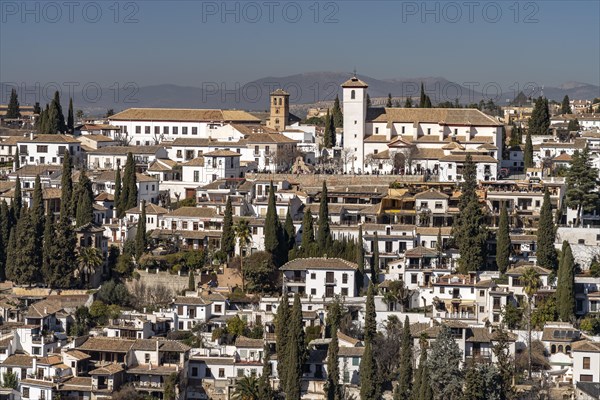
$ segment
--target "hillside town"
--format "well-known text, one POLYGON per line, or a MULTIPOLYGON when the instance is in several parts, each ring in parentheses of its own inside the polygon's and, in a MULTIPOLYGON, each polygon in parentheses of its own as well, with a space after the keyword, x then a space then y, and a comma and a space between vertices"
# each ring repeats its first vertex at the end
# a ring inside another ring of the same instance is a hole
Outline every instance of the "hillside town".
POLYGON ((171 400, 266 400, 600 399, 600 99, 556 101, 519 95, 511 104, 433 104, 421 85, 421 98, 389 98, 371 104, 369 84, 355 74, 339 84, 341 96, 326 110, 310 110, 307 117, 292 114, 289 93, 281 88, 272 91, 267 112, 221 109, 130 108, 89 117, 57 93, 48 105, 20 106, 16 89, 0 113, 0 400, 152 399, 171 400))

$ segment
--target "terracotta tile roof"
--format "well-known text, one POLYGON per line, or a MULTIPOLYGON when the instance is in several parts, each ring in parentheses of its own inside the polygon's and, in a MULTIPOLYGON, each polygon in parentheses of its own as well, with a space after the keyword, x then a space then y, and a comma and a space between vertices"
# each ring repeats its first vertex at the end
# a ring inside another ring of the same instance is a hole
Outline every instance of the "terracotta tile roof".
POLYGON ((150 164, 148 168, 148 171, 155 172, 167 172, 171 171, 177 166, 177 162, 169 159, 157 159, 150 164))
POLYGON ((237 143, 241 144, 248 145, 268 143, 280 143, 285 144, 298 143, 298 141, 289 138, 282 134, 277 133, 271 134, 261 134, 255 133, 257 134, 252 134, 248 135, 237 143))
POLYGON ((55 385, 55 383, 50 381, 39 380, 35 379, 22 379, 20 382, 21 385, 33 386, 49 388, 53 388, 55 385))
POLYGON ((386 136, 387 135, 372 135, 365 138, 364 142, 369 143, 385 143, 389 142, 389 141, 386 136))
POLYGON ((164 376, 168 376, 178 371, 176 366, 166 365, 158 366, 154 365, 142 364, 132 366, 125 372, 129 375, 145 375, 164 376))
POLYGON ((542 337, 542 341, 559 342, 573 342, 579 340, 580 336, 580 331, 574 328, 565 326, 566 327, 544 327, 542 337))
POLYGON ((348 80, 341 85, 341 87, 346 88, 367 88, 368 86, 366 83, 355 76, 354 76, 348 80))
MULTIPOLYGON (((436 227, 416 227, 416 232, 417 234, 430 236, 437 235, 440 230, 440 228, 436 227)), ((443 236, 447 236, 451 234, 452 229, 451 225, 447 227, 441 227, 441 235, 443 236)))
POLYGON ((200 156, 200 157, 195 158, 183 164, 183 167, 202 167, 206 164, 205 163, 204 157, 200 156))
POLYGON ((278 131, 268 127, 264 125, 248 124, 231 124, 230 126, 237 130, 239 132, 244 135, 250 135, 254 134, 265 133, 269 134, 278 133, 278 131))
MULTIPOLYGON (((466 152, 462 154, 453 154, 444 156, 439 159, 440 161, 455 162, 463 162, 466 160, 466 156, 471 153, 466 152)), ((498 163, 498 160, 488 155, 471 154, 472 160, 474 162, 479 162, 498 163)))
POLYGON ((124 371, 124 367, 120 364, 116 363, 111 363, 113 364, 108 364, 106 365, 93 370, 88 373, 90 375, 113 375, 122 371, 124 371))
POLYGON ((97 201, 114 201, 114 195, 110 194, 106 192, 102 192, 96 196, 94 200, 97 201))
POLYGON ((155 351, 158 343, 158 350, 165 352, 186 352, 190 350, 190 347, 178 341, 173 340, 159 339, 137 339, 133 345, 131 350, 144 351, 155 351))
MULTIPOLYGON (((95 134, 91 134, 87 135, 83 135, 82 137, 78 138, 79 140, 86 139, 97 142, 111 142, 115 141, 111 138, 107 136, 95 134)), ((114 126, 106 125, 87 125, 84 127, 88 128, 88 127, 92 129, 103 129, 118 130, 119 128, 114 126)))
POLYGON ((92 379, 91 377, 71 377, 63 382, 61 386, 60 385, 60 390, 81 390, 81 388, 85 388, 89 390, 91 389, 92 379))
POLYGON ((502 124, 493 118, 476 109, 450 109, 428 108, 385 108, 385 112, 372 122, 405 123, 425 123, 445 125, 474 126, 501 126, 502 124))
POLYGON ((135 341, 134 340, 110 338, 98 337, 89 337, 82 345, 77 348, 78 350, 83 351, 92 351, 109 352, 126 353, 130 350, 133 345, 135 341))
POLYGON ((218 157, 240 157, 241 155, 242 154, 233 151, 227 150, 216 150, 206 153, 204 153, 203 156, 218 157))
POLYGON ((600 343, 591 341, 589 340, 582 340, 577 342, 573 343, 572 347, 572 351, 585 352, 600 352, 600 343))
POLYGON ((353 263, 337 258, 299 258, 288 262, 279 269, 283 271, 288 271, 313 269, 334 270, 357 270, 358 268, 357 264, 353 263))
POLYGON ((82 360, 90 358, 91 356, 83 352, 76 349, 70 349, 66 351, 66 354, 78 360, 82 360))
POLYGON ((563 153, 557 156, 552 159, 554 161, 559 161, 570 162, 572 159, 571 155, 570 155, 567 153, 563 153))
POLYGON ((207 218, 212 218, 219 217, 215 209, 211 207, 181 207, 171 212, 168 216, 179 217, 186 217, 207 218))
POLYGON ((254 339, 242 336, 240 336, 236 339, 235 344, 235 346, 239 348, 260 348, 262 349, 264 345, 264 340, 262 339, 254 339))
MULTIPOLYGON (((146 210, 145 210, 147 215, 160 215, 169 213, 169 210, 166 209, 160 206, 156 205, 152 203, 146 203, 146 210)), ((137 215, 142 213, 141 212, 139 205, 138 207, 134 207, 126 211, 126 214, 133 214, 137 215)))
POLYGON ((189 305, 208 305, 212 302, 208 302, 202 298, 197 296, 179 296, 174 299, 174 304, 189 305))
POLYGON ((551 271, 542 267, 535 265, 522 265, 524 266, 519 266, 508 270, 506 273, 507 275, 520 276, 524 274, 527 269, 532 268, 541 275, 549 275, 551 271))
POLYGON ((417 160, 422 159, 433 159, 438 160, 443 157, 445 155, 443 150, 442 149, 432 148, 418 148, 413 157, 413 159, 417 160))
POLYGON ((73 137, 69 135, 57 134, 37 134, 33 136, 33 141, 30 136, 24 137, 17 141, 19 143, 31 142, 32 143, 79 143, 79 141, 73 137))
POLYGON ((338 335, 338 339, 351 344, 356 347, 359 343, 360 345, 360 340, 353 338, 349 336, 338 330, 337 335, 338 335))
POLYGON ((19 354, 13 354, 5 359, 1 364, 6 367, 21 367, 25 368, 28 367, 32 367, 32 363, 33 357, 27 355, 19 354))
POLYGON ((171 147, 185 146, 192 147, 209 147, 207 146, 216 147, 242 147, 238 142, 220 141, 214 139, 206 138, 181 138, 176 138, 173 142, 169 143, 170 148, 171 147))
POLYGON ((348 347, 340 346, 338 352, 338 357, 362 357, 363 353, 364 353, 364 347, 348 347))
POLYGON ((160 149, 165 147, 158 145, 154 146, 107 146, 91 150, 93 151, 88 152, 93 155, 126 155, 131 152, 134 155, 140 154, 153 155, 160 149))
POLYGON ((445 200, 449 198, 449 196, 434 189, 430 189, 430 190, 422 192, 419 193, 415 195, 415 199, 436 199, 445 200))
POLYGON ((56 172, 61 170, 63 167, 56 165, 34 165, 28 164, 13 172, 9 174, 9 177, 17 177, 15 176, 24 177, 34 177, 38 175, 41 177, 45 176, 49 176, 56 172))
MULTIPOLYGON (((115 182, 116 172, 114 169, 109 171, 103 171, 99 174, 95 174, 90 176, 91 180, 94 182, 115 182)), ((146 174, 136 173, 136 180, 138 183, 145 182, 158 182, 158 178, 151 176, 146 174)))
POLYGON ((213 122, 228 121, 251 122, 259 122, 259 119, 244 111, 236 110, 204 109, 180 109, 158 108, 131 108, 111 116, 108 120, 115 121, 131 120, 148 121, 177 121, 200 122, 213 122))
POLYGON ((430 257, 428 258, 436 257, 438 256, 438 252, 434 249, 427 248, 422 246, 418 246, 416 247, 405 251, 405 257, 430 257))

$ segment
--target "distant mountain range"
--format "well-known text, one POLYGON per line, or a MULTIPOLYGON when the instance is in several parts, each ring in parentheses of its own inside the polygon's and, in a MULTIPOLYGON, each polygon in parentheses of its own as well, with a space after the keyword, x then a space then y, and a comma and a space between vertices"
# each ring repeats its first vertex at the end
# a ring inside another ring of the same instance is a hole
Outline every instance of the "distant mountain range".
MULTIPOLYGON (((266 77, 241 85, 207 82, 195 87, 166 84, 138 87, 134 85, 118 90, 107 88, 98 96, 94 91, 86 98, 79 89, 75 91, 74 102, 76 109, 81 109, 90 114, 101 114, 111 107, 116 111, 133 107, 202 108, 221 108, 263 111, 268 108, 269 93, 276 88, 283 88, 290 93, 290 103, 297 105, 296 109, 306 109, 311 104, 322 102, 327 104, 341 94, 341 84, 350 78, 351 74, 339 72, 312 72, 281 77, 266 77)), ((363 75, 357 75, 369 85, 368 92, 374 104, 382 104, 390 92, 395 99, 401 100, 409 95, 418 100, 421 81, 424 85, 425 90, 434 103, 458 100, 462 105, 492 98, 498 104, 503 105, 514 98, 520 89, 528 96, 538 97, 542 92, 542 88, 538 86, 519 88, 501 88, 501 94, 497 95, 497 85, 487 84, 487 95, 483 94, 485 83, 466 85, 457 84, 441 77, 435 77, 400 79, 378 79, 363 75)), ((575 82, 568 82, 556 87, 543 87, 543 94, 549 99, 559 101, 567 94, 572 99, 590 99, 600 96, 600 86, 575 82)), ((1 103, 6 103, 11 89, 0 82, 1 103)), ((66 108, 66 94, 60 94, 63 101, 63 108, 66 108)), ((26 103, 32 103, 32 95, 27 95, 26 103)), ((48 99, 42 99, 41 103, 45 103, 48 99)))

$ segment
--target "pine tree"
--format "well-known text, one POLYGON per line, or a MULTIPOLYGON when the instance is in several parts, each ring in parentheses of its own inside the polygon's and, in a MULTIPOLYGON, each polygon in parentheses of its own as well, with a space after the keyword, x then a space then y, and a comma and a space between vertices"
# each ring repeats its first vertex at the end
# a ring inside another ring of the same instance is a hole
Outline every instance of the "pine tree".
POLYGON ((561 107, 560 113, 563 114, 572 114, 572 110, 570 104, 570 100, 568 95, 565 95, 562 102, 561 107))
POLYGON ((73 168, 69 151, 65 151, 64 156, 62 169, 61 182, 61 194, 60 215, 62 219, 68 219, 72 217, 72 200, 73 194, 72 171, 73 168))
POLYGON ((413 342, 410 330, 410 322, 408 316, 406 316, 401 339, 401 357, 398 384, 395 395, 394 400, 409 400, 411 396, 413 373, 412 367, 413 363, 413 342))
POLYGON ((72 98, 70 98, 69 103, 68 113, 67 122, 67 130, 70 134, 74 132, 74 120, 73 103, 72 98))
POLYGON ((449 399, 460 399, 463 384, 462 377, 462 372, 460 368, 460 364, 462 360, 462 353, 452 334, 447 326, 442 325, 435 341, 432 346, 427 362, 434 399, 438 400, 449 399))
POLYGON ((332 240, 329 222, 328 197, 328 193, 326 183, 327 182, 323 181, 321 194, 320 199, 320 203, 318 225, 317 241, 319 248, 320 253, 324 254, 332 243, 332 240))
POLYGON ((455 220, 453 227, 453 235, 458 246, 460 256, 459 261, 459 271, 464 274, 470 271, 478 271, 485 263, 485 247, 487 236, 487 230, 484 224, 484 215, 477 196, 476 190, 477 184, 475 163, 474 165, 470 153, 466 158, 463 171, 463 177, 464 181, 461 185, 461 196, 459 200, 459 208, 460 212, 455 220))
POLYGON ((138 223, 135 240, 135 252, 136 258, 138 261, 143 254, 147 246, 146 233, 146 204, 145 199, 142 203, 142 207, 141 214, 139 218, 138 223))
POLYGON ((556 250, 554 246, 556 231, 553 218, 549 191, 546 189, 544 196, 540 214, 537 232, 537 251, 536 249, 537 264, 556 272, 558 262, 556 250))
POLYGON ((509 224, 507 208, 505 204, 501 204, 500 218, 496 238, 496 262, 499 270, 502 275, 506 273, 510 261, 511 243, 509 232, 509 224))
POLYGON ((388 108, 392 108, 393 106, 392 97, 391 93, 388 93, 388 99, 387 97, 386 107, 388 108))
POLYGON ((360 364, 360 400, 377 400, 379 393, 379 380, 377 376, 376 364, 372 347, 372 341, 366 341, 364 350, 360 364))
POLYGON ((571 247, 567 241, 563 241, 563 250, 561 254, 561 260, 558 272, 558 278, 556 294, 557 307, 560 320, 564 322, 571 322, 574 316, 575 306, 574 289, 574 275, 575 263, 571 247))
POLYGON ((116 211, 116 217, 122 218, 123 212, 123 202, 121 201, 122 197, 122 186, 121 171, 120 166, 116 169, 115 178, 114 202, 114 208, 116 211))
POLYGON ((282 389, 284 392, 287 382, 287 361, 288 336, 290 311, 287 294, 283 292, 277 310, 277 314, 275 324, 276 346, 277 359, 278 359, 277 367, 278 375, 282 389))
POLYGON ((80 227, 93 222, 94 218, 93 213, 93 197, 92 184, 90 180, 87 176, 84 171, 81 171, 77 187, 74 193, 73 204, 76 205, 76 227, 80 227))
POLYGON ((378 233, 374 231, 373 248, 373 253, 371 265, 371 280, 374 285, 379 284, 379 246, 378 233))
POLYGON ((285 387, 286 399, 293 400, 300 400, 301 394, 301 384, 303 371, 302 368, 304 361, 305 341, 302 318, 302 311, 300 297, 296 292, 290 315, 288 333, 286 356, 286 368, 287 382, 285 387))
POLYGON ((529 168, 534 167, 533 152, 533 148, 531 136, 531 133, 532 132, 528 131, 526 136, 526 140, 525 144, 523 158, 524 156, 524 166, 526 169, 529 168))
POLYGON ((235 233, 233 227, 233 210, 232 205, 231 198, 232 197, 228 196, 223 220, 223 230, 221 242, 221 250, 229 256, 233 255, 235 248, 235 233))
POLYGON ((5 117, 8 119, 17 119, 21 117, 20 109, 20 105, 18 100, 18 96, 16 90, 13 88, 11 92, 10 98, 5 117))
POLYGON ((304 213, 302 226, 301 247, 305 255, 307 251, 309 251, 312 245, 315 241, 314 228, 314 221, 310 209, 306 209, 304 213))
POLYGON ((12 207, 14 211, 15 218, 18 220, 21 216, 22 202, 22 195, 21 188, 20 177, 17 175, 15 183, 15 188, 14 195, 12 203, 12 207))
POLYGON ((334 127, 339 128, 343 127, 343 114, 341 109, 340 104, 339 96, 337 94, 336 97, 332 111, 333 120, 334 122, 334 127))
POLYGON ((572 157, 571 166, 567 174, 566 181, 567 186, 565 202, 568 207, 573 208, 577 210, 577 217, 575 223, 576 227, 583 225, 583 216, 584 212, 591 213, 599 208, 600 200, 600 195, 598 191, 600 183, 598 169, 593 166, 588 146, 581 151, 575 151, 572 157))
POLYGON ((327 377, 326 388, 327 400, 340 400, 339 381, 339 362, 338 358, 339 354, 339 344, 337 332, 337 326, 336 328, 331 330, 331 340, 328 347, 327 362, 327 377))
POLYGON ((372 342, 377 334, 377 330, 376 313, 374 301, 375 289, 374 284, 370 282, 367 292, 365 312, 365 316, 364 337, 365 342, 372 342))
POLYGON ((291 250, 295 247, 296 243, 296 235, 295 228, 290 212, 289 208, 288 208, 284 225, 284 229, 287 246, 287 251, 291 250))

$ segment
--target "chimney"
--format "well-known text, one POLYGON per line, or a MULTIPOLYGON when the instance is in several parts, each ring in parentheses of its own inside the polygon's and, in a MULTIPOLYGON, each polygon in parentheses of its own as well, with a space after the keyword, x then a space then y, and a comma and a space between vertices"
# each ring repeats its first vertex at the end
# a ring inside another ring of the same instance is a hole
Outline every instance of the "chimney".
POLYGON ((32 364, 33 374, 36 374, 37 368, 37 356, 34 356, 32 360, 32 364))
POLYGON ((33 140, 34 138, 34 133, 32 132, 30 132, 30 140, 33 140))

